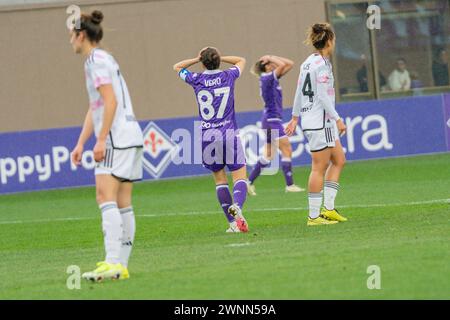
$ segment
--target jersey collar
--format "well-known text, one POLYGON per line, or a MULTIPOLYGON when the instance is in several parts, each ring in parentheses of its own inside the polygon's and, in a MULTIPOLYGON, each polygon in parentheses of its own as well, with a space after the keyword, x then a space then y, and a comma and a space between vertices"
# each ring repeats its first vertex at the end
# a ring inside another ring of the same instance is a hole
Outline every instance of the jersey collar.
POLYGON ((211 74, 216 74, 222 72, 222 70, 218 69, 214 69, 216 70, 206 70, 202 73, 204 74, 213 75, 211 74))

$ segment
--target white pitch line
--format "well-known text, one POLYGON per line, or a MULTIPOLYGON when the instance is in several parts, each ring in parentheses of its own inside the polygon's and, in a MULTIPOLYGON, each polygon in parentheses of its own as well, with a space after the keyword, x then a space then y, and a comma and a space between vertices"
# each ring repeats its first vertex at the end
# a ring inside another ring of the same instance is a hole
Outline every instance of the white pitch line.
POLYGON ((34 223, 51 222, 66 221, 70 221, 89 220, 94 219, 96 218, 86 217, 78 217, 80 218, 75 217, 73 218, 64 218, 46 219, 26 220, 22 220, 4 221, 0 221, 0 225, 5 224, 15 224, 34 223))
MULTIPOLYGON (((380 204, 366 204, 344 205, 340 205, 339 208, 370 208, 385 207, 404 206, 408 206, 445 203, 450 204, 450 199, 437 199, 435 200, 419 201, 402 203, 380 204)), ((33 220, 22 220, 0 221, 0 225, 15 224, 37 223, 50 222, 59 222, 89 220, 99 219, 99 217, 74 217, 72 218, 39 219, 33 220)), ((179 216, 202 215, 215 214, 219 213, 219 210, 215 211, 197 211, 170 213, 172 212, 155 214, 142 214, 135 216, 138 218, 151 218, 171 216, 179 216)), ((283 208, 257 208, 249 210, 252 212, 263 212, 286 211, 308 210, 307 207, 287 207, 283 208)))
POLYGON ((248 242, 244 243, 234 243, 226 245, 224 246, 227 247, 238 247, 249 246, 252 244, 248 242))

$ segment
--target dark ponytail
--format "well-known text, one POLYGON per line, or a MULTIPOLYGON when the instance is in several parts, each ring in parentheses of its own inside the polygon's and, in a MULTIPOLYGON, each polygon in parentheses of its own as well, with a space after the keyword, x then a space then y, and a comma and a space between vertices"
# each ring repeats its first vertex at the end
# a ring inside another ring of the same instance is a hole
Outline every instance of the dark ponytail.
POLYGON ((309 45, 310 44, 314 46, 317 50, 321 50, 325 48, 328 42, 329 41, 335 39, 335 34, 331 27, 329 23, 316 23, 308 29, 307 34, 307 38, 305 43, 309 45))
POLYGON ((80 25, 79 23, 80 28, 74 30, 78 33, 85 30, 86 35, 90 42, 94 43, 98 43, 102 40, 103 36, 103 29, 101 23, 103 20, 104 16, 102 12, 98 10, 94 10, 91 14, 87 14, 83 13, 80 19, 80 25))

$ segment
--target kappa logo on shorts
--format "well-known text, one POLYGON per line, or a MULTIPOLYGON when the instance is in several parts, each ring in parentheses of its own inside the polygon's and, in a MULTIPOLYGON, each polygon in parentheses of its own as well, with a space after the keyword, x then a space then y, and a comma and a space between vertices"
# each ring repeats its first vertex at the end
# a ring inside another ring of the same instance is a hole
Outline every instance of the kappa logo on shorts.
POLYGON ((144 136, 144 145, 143 149, 144 153, 143 162, 144 169, 152 176, 157 179, 161 176, 171 162, 171 154, 177 149, 177 145, 173 142, 167 134, 153 122, 150 122, 144 130, 143 132, 144 136))

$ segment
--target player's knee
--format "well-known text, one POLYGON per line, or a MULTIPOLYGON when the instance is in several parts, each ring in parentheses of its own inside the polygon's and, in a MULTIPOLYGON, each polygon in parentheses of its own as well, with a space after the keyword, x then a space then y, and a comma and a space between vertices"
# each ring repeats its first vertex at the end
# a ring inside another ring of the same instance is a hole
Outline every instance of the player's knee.
POLYGON ((286 147, 285 147, 284 151, 282 151, 284 157, 291 158, 292 158, 292 149, 290 145, 286 147))
POLYGON ((318 162, 320 163, 313 163, 312 169, 311 171, 316 174, 323 175, 324 175, 327 169, 327 165, 326 163, 322 163, 318 162))
POLYGON ((103 190, 97 190, 96 193, 96 198, 97 202, 99 205, 105 202, 111 201, 111 199, 108 199, 108 198, 106 194, 103 190))
POLYGON ((96 197, 97 204, 99 205, 105 202, 104 197, 102 196, 103 195, 97 192, 96 197))
POLYGON ((279 147, 281 152, 284 158, 285 157, 291 157, 292 155, 292 149, 291 144, 290 144, 288 139, 287 138, 285 139, 281 139, 279 142, 279 147))
POLYGON ((342 158, 338 159, 334 161, 333 160, 333 165, 341 169, 345 167, 346 161, 345 157, 342 158))

